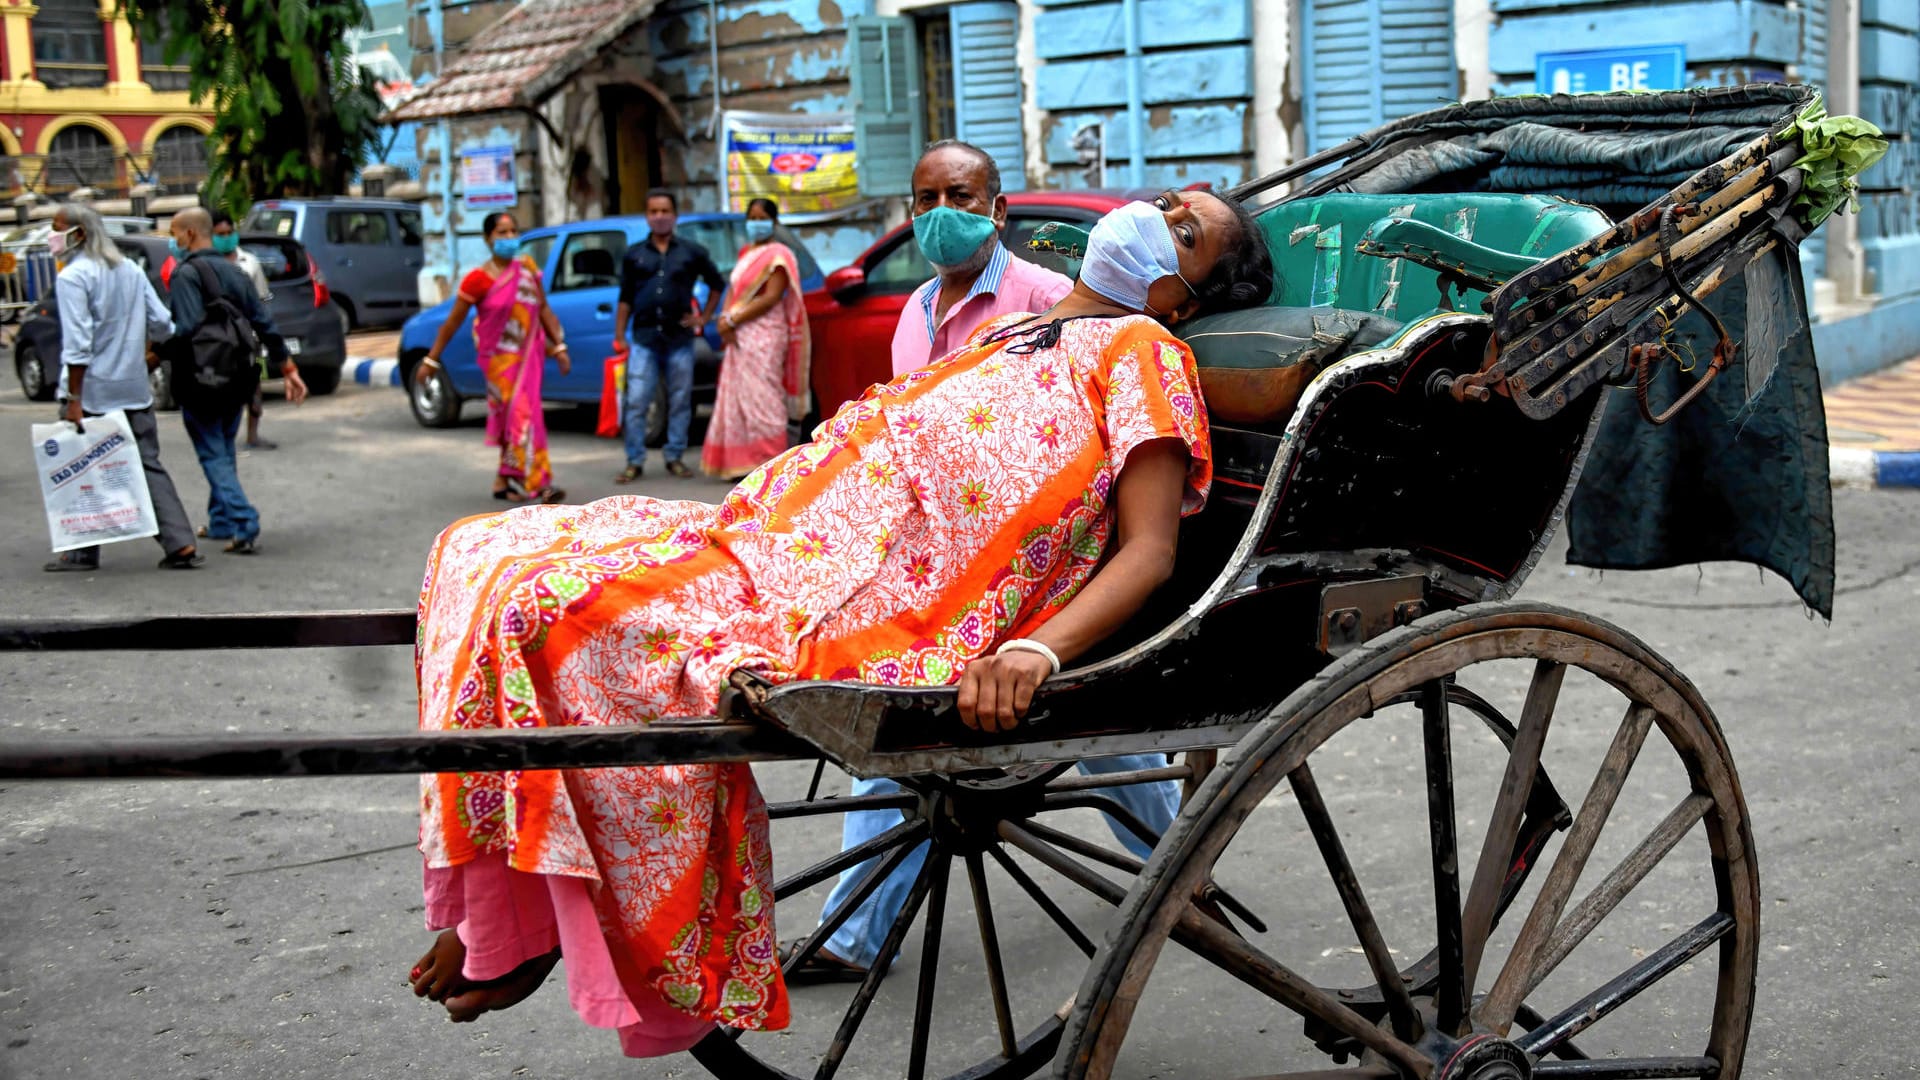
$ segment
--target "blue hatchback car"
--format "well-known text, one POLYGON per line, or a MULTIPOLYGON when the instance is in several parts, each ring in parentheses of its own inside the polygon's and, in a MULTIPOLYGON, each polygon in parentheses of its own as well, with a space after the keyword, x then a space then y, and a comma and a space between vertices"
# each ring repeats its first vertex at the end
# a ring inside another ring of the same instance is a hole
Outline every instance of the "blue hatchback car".
MULTIPOLYGON (((597 405, 601 395, 602 362, 611 352, 621 262, 629 244, 643 243, 650 233, 644 216, 630 215, 531 229, 522 234, 522 251, 542 267, 550 305, 564 330, 573 362, 571 373, 564 377, 549 367, 542 384, 545 401, 597 405)), ((408 319, 401 331, 398 360, 414 418, 425 427, 449 427, 458 422, 463 401, 485 399, 487 386, 474 356, 471 315, 446 347, 441 373, 415 381, 415 367, 425 355, 453 306, 451 298, 408 319)), ((729 275, 746 240, 742 214, 689 214, 680 216, 677 234, 706 248, 723 276, 729 275)), ((709 323, 696 346, 694 401, 696 417, 710 410, 722 347, 715 324, 709 323)), ((805 246, 781 226, 774 235, 796 253, 803 291, 819 288, 823 281, 819 266, 805 246)), ((664 403, 657 397, 648 417, 649 444, 659 445, 665 434, 664 403)), ((698 287, 704 303, 705 283, 698 287)))

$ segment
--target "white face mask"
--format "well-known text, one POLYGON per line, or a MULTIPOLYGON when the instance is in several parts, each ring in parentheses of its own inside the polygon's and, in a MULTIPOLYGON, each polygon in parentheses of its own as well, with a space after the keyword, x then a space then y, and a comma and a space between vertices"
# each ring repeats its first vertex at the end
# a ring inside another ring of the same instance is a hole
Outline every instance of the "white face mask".
POLYGON ((79 229, 78 225, 63 231, 56 231, 49 234, 48 245, 50 253, 57 257, 67 252, 69 243, 69 237, 79 229))
POLYGON ((1198 291, 1181 275, 1174 240, 1164 214, 1150 202, 1134 201, 1110 212, 1091 229, 1079 279, 1099 294, 1130 309, 1157 314, 1148 303, 1149 289, 1163 277, 1178 277, 1196 297, 1198 291))

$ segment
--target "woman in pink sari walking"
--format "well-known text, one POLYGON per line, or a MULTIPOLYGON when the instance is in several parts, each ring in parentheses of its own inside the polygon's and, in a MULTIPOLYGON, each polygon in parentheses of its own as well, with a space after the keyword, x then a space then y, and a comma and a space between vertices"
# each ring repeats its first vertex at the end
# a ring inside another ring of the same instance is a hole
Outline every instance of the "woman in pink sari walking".
POLYGON ((542 405, 542 379, 545 359, 551 352, 564 376, 570 371, 570 360, 559 322, 546 303, 540 269, 530 258, 519 255, 519 228, 511 213, 497 211, 484 218, 483 233, 492 257, 463 279, 452 310, 414 376, 417 380, 440 366, 440 356, 472 308, 475 312, 474 331, 476 359, 488 383, 487 445, 500 447, 500 462, 493 489, 494 498, 511 502, 558 503, 566 493, 553 485, 542 405))
POLYGON ((772 239, 779 211, 772 201, 761 197, 748 204, 746 225, 749 244, 742 250, 729 281, 729 305, 717 321, 726 348, 718 378, 713 416, 703 442, 701 468, 709 475, 735 482, 788 448, 787 420, 804 418, 809 408, 810 341, 797 261, 790 247, 772 239))

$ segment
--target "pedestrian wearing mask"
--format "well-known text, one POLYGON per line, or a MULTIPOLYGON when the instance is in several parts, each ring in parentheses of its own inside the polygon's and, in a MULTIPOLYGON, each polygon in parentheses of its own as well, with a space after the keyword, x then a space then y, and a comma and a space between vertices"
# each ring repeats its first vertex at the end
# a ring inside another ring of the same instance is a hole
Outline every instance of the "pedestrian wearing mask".
POLYGON ((622 418, 627 465, 615 482, 629 484, 643 475, 646 454, 647 410, 664 380, 667 406, 666 470, 675 477, 692 477, 693 471, 682 460, 688 445, 692 411, 694 340, 714 314, 726 282, 702 245, 676 236, 677 198, 667 189, 655 189, 647 193, 645 204, 650 235, 647 241, 629 247, 623 260, 613 344, 614 354, 629 356, 622 418), (710 292, 704 307, 695 311, 695 282, 705 282, 710 292))
POLYGON ((789 247, 773 239, 779 213, 773 200, 758 198, 749 203, 745 224, 748 243, 740 252, 731 277, 728 308, 718 318, 725 351, 718 378, 713 417, 702 445, 701 468, 709 475, 734 482, 787 449, 787 420, 804 418, 811 405, 808 389, 810 343, 796 257, 789 247))
POLYGON ((895 377, 922 367, 965 343, 977 328, 1007 313, 1047 311, 1071 290, 1073 282, 1065 276, 1012 255, 1000 240, 1008 215, 997 165, 985 151, 956 139, 932 143, 920 159, 913 174, 913 232, 921 254, 931 263, 937 275, 914 292, 905 306, 892 343, 892 366, 895 377))
MULTIPOLYGON (((160 342, 173 334, 173 323, 144 273, 125 258, 109 238, 97 211, 71 203, 57 209, 49 242, 52 254, 67 263, 55 281, 62 345, 61 416, 78 426, 87 418, 120 408, 136 441, 159 530, 163 569, 193 569, 205 561, 196 551, 191 523, 168 473, 162 465, 147 362, 149 338, 160 342)), ((68 551, 45 565, 47 571, 92 571, 99 567, 99 547, 68 551)))
MULTIPOLYGON (((980 327, 1014 314, 1048 312, 1074 291, 1074 283, 1063 275, 1012 256, 999 239, 1008 212, 997 165, 988 153, 966 142, 946 140, 931 145, 916 166, 912 179, 915 240, 939 275, 919 288, 904 307, 891 348, 895 378, 924 367, 964 345, 980 327)), ((877 962, 890 930, 906 902, 927 850, 922 844, 859 906, 818 952, 786 973, 789 985, 861 980, 877 962)), ((1157 835, 1164 832, 1179 809, 1179 789, 1171 781, 1101 789, 1157 835)), ((1152 245, 1160 257, 1155 265, 1138 265, 1133 251, 1145 243, 1107 244, 1107 253, 1139 281, 1126 292, 1127 307, 1162 317, 1146 300, 1147 287, 1179 269, 1171 240, 1152 245)), ((902 822, 899 810, 849 812, 843 819, 842 851, 860 846, 902 822)), ((1115 773, 1166 767, 1169 759, 1163 753, 1090 759, 1079 764, 1082 773, 1115 773)), ((823 906, 823 922, 850 901, 873 861, 845 870, 823 906)), ((1135 214, 1157 219, 1166 209, 1143 203, 1109 215, 1103 231, 1115 237, 1136 226, 1135 214)), ((1152 845, 1110 819, 1115 836, 1136 858, 1147 859, 1152 845)), ((901 790, 893 780, 855 779, 852 795, 885 794, 901 790)), ((1108 259, 1088 259, 1088 266, 1098 275, 1108 259)), ((782 958, 789 956, 797 941, 782 946, 782 958)))
MULTIPOLYGON (((258 258, 242 248, 233 217, 225 209, 212 212, 213 226, 212 245, 214 252, 230 260, 246 275, 263 304, 271 300, 272 294, 263 269, 258 258)), ((247 408, 245 447, 250 450, 277 450, 277 443, 258 438, 259 425, 264 411, 262 387, 257 384, 247 408)))
POLYGON ((472 308, 475 355, 488 386, 487 445, 500 447, 499 464, 493 486, 493 498, 506 502, 558 503, 566 493, 554 485, 544 418, 542 386, 546 357, 553 356, 563 377, 572 366, 562 330, 545 297, 540 267, 522 251, 516 217, 501 210, 483 218, 483 235, 491 257, 464 277, 452 308, 413 378, 428 378, 441 364, 441 355, 472 308))
POLYGON ((299 404, 308 392, 268 311, 239 267, 212 250, 213 220, 207 209, 196 207, 177 213, 170 222, 170 248, 176 261, 168 298, 176 334, 171 344, 174 394, 209 485, 208 538, 229 537, 223 552, 239 555, 255 555, 261 519, 240 485, 237 468, 237 444, 242 414, 257 388, 260 374, 253 351, 264 344, 270 363, 283 374, 287 400, 299 404))

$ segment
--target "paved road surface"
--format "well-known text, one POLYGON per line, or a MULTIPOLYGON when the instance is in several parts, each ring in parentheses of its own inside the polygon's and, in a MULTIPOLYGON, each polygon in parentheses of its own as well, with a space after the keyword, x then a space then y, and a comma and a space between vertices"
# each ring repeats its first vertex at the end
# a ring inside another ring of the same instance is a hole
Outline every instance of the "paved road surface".
MULTIPOLYGON (((610 1034, 584 1028, 552 987, 520 1008, 464 1027, 446 1024, 401 985, 422 948, 412 779, 8 786, 0 801, 0 1077, 667 1077, 699 1074, 687 1058, 624 1063, 610 1034)), ((1586 610, 1636 630, 1698 683, 1723 719, 1754 817, 1766 907, 1760 996, 1747 1076, 1914 1076, 1920 1043, 1909 1022, 1920 987, 1913 776, 1920 765, 1920 495, 1881 491, 1838 493, 1841 593, 1832 625, 1807 617, 1782 584, 1735 566, 1602 576, 1546 560, 1525 595, 1586 610)), ((148 542, 111 547, 96 575, 44 575, 45 530, 24 456, 27 424, 48 412, 10 395, 0 402, 0 447, 14 447, 0 476, 0 585, 11 615, 397 607, 412 604, 426 543, 445 522, 493 507, 478 421, 445 433, 415 427, 397 390, 351 387, 297 409, 272 404, 265 429, 282 449, 245 458, 240 469, 266 523, 257 559, 213 556, 200 573, 160 573, 148 542)), ((233 655, 0 657, 0 732, 45 735, 385 730, 412 724, 409 654, 403 650, 233 655)), ((1243 1049, 1266 1028, 1244 1005, 1196 982, 1186 1004, 1199 1020, 1168 1019, 1159 1033, 1175 1051, 1138 1067, 1137 1076, 1218 1077, 1256 1071, 1243 1049)), ((611 494, 621 454, 578 414, 553 414, 558 480, 580 499, 611 494)), ((1005 930, 1025 999, 1071 990, 1079 961, 1035 916, 1014 914, 1005 930)), ((1369 866, 1423 858, 1419 832, 1354 826, 1346 839, 1369 866)), ((203 506, 205 488, 177 418, 164 418, 165 456, 191 508, 203 506)), ((982 1010, 985 996, 977 950, 951 961, 941 1008, 982 1010)), ((832 829, 777 833, 783 867, 832 849, 832 829)), ((885 999, 862 1047, 897 1050, 909 1013, 885 999)), ((1270 912, 1289 900, 1270 867, 1245 870, 1256 905, 1270 912)), ((1275 919, 1279 944, 1311 956, 1323 939, 1305 920, 1275 919)), ((713 499, 719 485, 648 477, 647 495, 713 499)), ((762 770, 773 797, 796 796, 810 769, 786 764, 762 770)), ((811 990, 796 999, 813 1037, 835 1007, 811 990)), ((856 1053, 842 1076, 880 1077, 880 1055, 856 1053)), ((990 1035, 939 1048, 957 1054, 986 1052, 990 1035)), ((1274 1037, 1295 1046, 1298 1023, 1278 1022, 1274 1037)), ((1070 909, 1093 922, 1097 905, 1074 897, 1070 909)), ((810 914, 782 908, 789 933, 810 914)), ((1101 836, 1091 816, 1075 827, 1101 836)))

